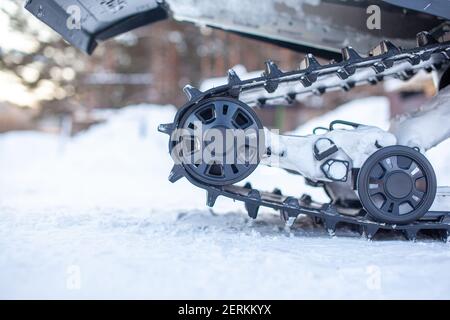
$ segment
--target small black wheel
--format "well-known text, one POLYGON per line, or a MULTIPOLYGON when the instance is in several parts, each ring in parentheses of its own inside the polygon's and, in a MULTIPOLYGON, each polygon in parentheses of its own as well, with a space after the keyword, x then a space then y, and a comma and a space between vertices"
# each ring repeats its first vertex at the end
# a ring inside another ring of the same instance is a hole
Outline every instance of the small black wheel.
POLYGON ((391 146, 379 150, 369 157, 360 170, 357 183, 358 193, 361 202, 367 213, 378 221, 393 224, 407 224, 422 218, 431 207, 435 199, 437 186, 436 177, 433 169, 426 157, 416 150, 405 146, 391 146))
POLYGON ((264 146, 264 140, 263 127, 255 112, 248 106, 239 100, 228 98, 212 98, 205 101, 187 111, 180 120, 178 126, 182 133, 177 139, 176 144, 181 144, 181 162, 187 173, 197 181, 203 184, 219 186, 230 185, 241 181, 249 176, 257 167, 264 150, 259 146, 264 146))

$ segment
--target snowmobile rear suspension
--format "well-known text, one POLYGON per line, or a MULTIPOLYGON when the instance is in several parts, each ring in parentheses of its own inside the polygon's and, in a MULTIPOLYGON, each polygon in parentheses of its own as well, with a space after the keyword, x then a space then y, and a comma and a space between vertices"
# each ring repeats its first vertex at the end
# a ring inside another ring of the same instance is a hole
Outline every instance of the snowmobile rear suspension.
POLYGON ((256 218, 260 207, 268 207, 279 211, 282 218, 289 226, 300 215, 307 215, 323 223, 330 234, 334 234, 337 225, 344 223, 354 225, 370 239, 380 230, 401 230, 408 239, 414 240, 420 230, 436 230, 447 242, 450 234, 450 212, 440 211, 429 211, 436 196, 437 182, 432 166, 418 150, 392 143, 393 136, 376 128, 344 122, 335 122, 331 124, 327 134, 304 138, 297 144, 303 147, 295 151, 308 153, 316 171, 292 170, 290 162, 281 166, 289 171, 295 171, 317 186, 323 186, 328 193, 337 186, 348 194, 352 194, 349 199, 334 198, 330 204, 317 204, 308 195, 298 198, 284 196, 279 190, 269 193, 254 189, 248 184, 243 187, 234 185, 248 177, 258 166, 262 157, 272 157, 274 152, 279 159, 286 158, 285 149, 267 147, 265 140, 271 137, 264 133, 262 124, 251 107, 264 105, 269 102, 291 102, 305 94, 320 94, 339 88, 346 90, 367 83, 375 84, 388 78, 409 79, 422 69, 430 71, 448 68, 450 61, 450 42, 441 43, 424 32, 417 36, 418 47, 411 49, 402 49, 385 40, 364 58, 349 47, 342 50, 343 58, 341 62, 332 62, 327 65, 320 65, 312 55, 307 55, 298 71, 282 72, 273 61, 268 61, 263 76, 242 81, 232 69, 228 75, 228 84, 202 92, 188 85, 185 90, 189 100, 177 113, 173 123, 160 125, 159 131, 171 135, 169 150, 176 163, 168 179, 173 183, 184 176, 194 185, 207 191, 207 205, 213 206, 218 195, 244 202, 250 218, 256 218), (207 161, 202 157, 195 159, 195 154, 208 150, 211 140, 202 140, 202 134, 213 130, 221 132, 226 137, 231 130, 231 141, 238 140, 237 132, 252 132, 244 137, 243 144, 225 148, 219 157, 213 149, 208 153, 215 160, 207 161), (346 136, 371 134, 371 152, 362 160, 334 141, 346 136), (338 124, 350 125, 355 131, 349 134, 334 127, 338 124), (257 149, 250 143, 252 139, 257 141, 257 149), (202 133, 199 139, 195 132, 199 129, 202 133))

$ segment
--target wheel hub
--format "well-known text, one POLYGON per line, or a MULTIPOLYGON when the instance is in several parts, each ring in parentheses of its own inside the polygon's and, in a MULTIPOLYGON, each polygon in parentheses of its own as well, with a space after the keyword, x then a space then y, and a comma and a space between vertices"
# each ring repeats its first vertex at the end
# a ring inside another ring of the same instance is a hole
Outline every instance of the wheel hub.
POLYGON ((404 198, 410 194, 413 188, 413 182, 411 177, 403 171, 398 171, 391 174, 387 179, 385 187, 389 195, 396 199, 400 199, 404 198))

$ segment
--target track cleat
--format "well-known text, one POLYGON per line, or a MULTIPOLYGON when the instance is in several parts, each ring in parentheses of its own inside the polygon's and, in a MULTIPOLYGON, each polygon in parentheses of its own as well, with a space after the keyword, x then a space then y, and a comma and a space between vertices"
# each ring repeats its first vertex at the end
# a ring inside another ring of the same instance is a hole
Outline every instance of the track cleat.
POLYGON ((285 228, 288 230, 290 230, 293 226, 295 223, 297 219, 296 217, 288 217, 288 218, 285 222, 285 228))
POLYGON ((361 55, 355 50, 351 47, 346 47, 341 50, 342 54, 343 61, 352 62, 362 59, 361 55))
POLYGON ((172 183, 174 183, 184 177, 184 170, 181 165, 175 165, 172 169, 169 175, 168 180, 172 183))
POLYGON ((194 87, 190 85, 186 85, 183 90, 187 97, 189 101, 193 101, 197 99, 199 97, 203 95, 203 94, 201 91, 194 87))
POLYGON ((211 207, 215 207, 214 206, 219 195, 220 194, 214 191, 215 190, 209 189, 211 190, 207 190, 207 206, 213 208, 211 207))
POLYGON ((364 229, 364 233, 365 237, 369 240, 372 240, 376 234, 379 230, 379 226, 375 225, 377 224, 372 225, 368 224, 370 225, 365 225, 363 231, 364 229))
POLYGON ((237 74, 233 69, 230 69, 228 72, 227 79, 228 77, 228 85, 230 86, 239 85, 241 83, 241 79, 240 78, 237 74))
POLYGON ((280 210, 280 218, 286 223, 289 219, 291 217, 295 217, 295 218, 299 215, 295 212, 300 208, 299 200, 293 197, 288 197, 284 200, 283 205, 283 209, 280 210))
POLYGON ((425 31, 418 33, 416 37, 417 41, 417 46, 419 47, 423 47, 427 46, 431 44, 436 44, 440 43, 428 32, 425 31))
POLYGON ((418 230, 416 229, 407 229, 403 231, 403 232, 407 240, 415 242, 417 240, 417 236, 418 230))
POLYGON ((158 131, 165 134, 170 135, 171 135, 174 130, 174 124, 172 123, 168 124, 162 124, 158 126, 158 131))
POLYGON ((248 196, 249 200, 245 202, 245 207, 247 211, 249 217, 253 219, 256 219, 259 211, 259 207, 260 207, 257 203, 261 200, 261 196, 259 191, 254 189, 249 192, 248 196))

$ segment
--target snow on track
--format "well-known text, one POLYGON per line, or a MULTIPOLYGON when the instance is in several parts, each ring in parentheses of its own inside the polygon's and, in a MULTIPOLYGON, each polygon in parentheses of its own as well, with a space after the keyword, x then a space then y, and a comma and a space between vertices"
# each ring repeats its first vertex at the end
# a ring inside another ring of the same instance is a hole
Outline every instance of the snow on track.
MULTIPOLYGON (((256 299, 325 298, 450 298, 450 277, 443 271, 450 267, 450 246, 436 241, 406 242, 401 236, 369 243, 350 230, 341 230, 338 238, 329 238, 322 229, 313 227, 308 219, 301 219, 290 233, 286 231, 274 211, 263 209, 257 221, 249 221, 243 209, 243 205, 221 198, 213 211, 205 207, 205 194, 184 180, 172 185, 166 180, 172 164, 167 152, 167 136, 155 132, 157 125, 172 121, 175 109, 170 107, 136 106, 112 113, 109 121, 69 140, 50 135, 31 132, 0 134, 0 276, 0 298, 192 298, 252 298, 256 299)), ((349 104, 304 126, 299 132, 308 133, 313 126, 325 124, 335 117, 387 128, 389 116, 385 98, 372 98, 349 104)), ((270 190, 278 186, 286 193, 297 195, 307 191, 321 201, 326 199, 322 191, 305 186, 302 178, 290 175, 279 169, 260 167, 250 179, 256 187, 270 190)), ((448 141, 430 153, 440 181, 450 182, 449 167, 443 156, 449 154, 448 141)))

